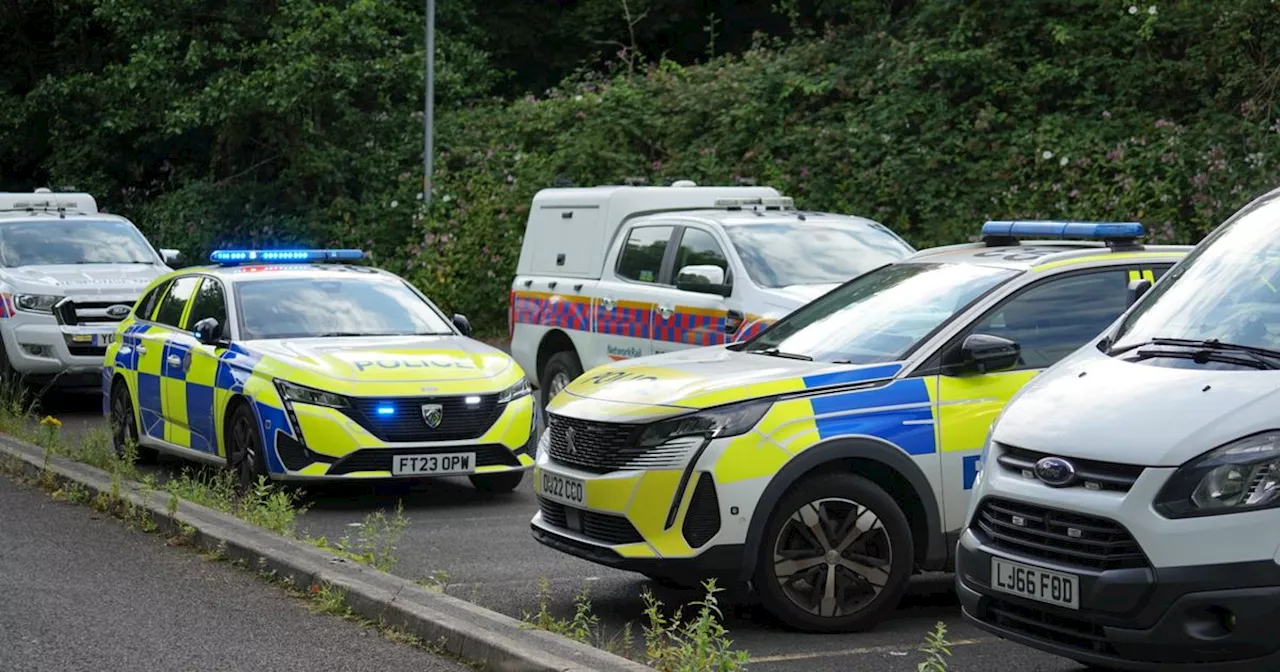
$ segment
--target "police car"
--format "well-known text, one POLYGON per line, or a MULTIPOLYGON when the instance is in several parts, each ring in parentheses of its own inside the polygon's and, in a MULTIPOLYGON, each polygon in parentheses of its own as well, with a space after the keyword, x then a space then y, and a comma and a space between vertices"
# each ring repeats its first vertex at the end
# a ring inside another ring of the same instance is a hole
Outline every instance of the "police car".
POLYGON ((121 216, 99 213, 95 199, 86 193, 55 193, 42 189, 30 194, 0 193, 0 377, 19 378, 34 384, 52 383, 63 389, 98 387, 103 354, 118 324, 151 280, 172 270, 166 265, 178 259, 177 250, 156 250, 130 221, 121 216))
POLYGON ((685 585, 708 575, 749 582, 767 608, 788 625, 811 631, 855 630, 870 626, 897 603, 913 571, 949 568, 987 430, 1010 397, 1043 369, 1095 337, 1126 309, 1130 282, 1153 281, 1188 251, 1187 247, 1141 245, 1139 223, 990 222, 982 227, 984 242, 931 249, 861 275, 797 310, 749 341, 621 362, 587 371, 551 401, 533 480, 541 509, 530 522, 535 539, 562 552, 685 585))
POLYGON ((1203 241, 1118 322, 1025 388, 991 429, 984 468, 972 495, 968 523, 958 546, 957 585, 965 619, 1000 636, 1091 665, 1120 670, 1270 671, 1280 669, 1280 639, 1275 636, 1280 607, 1280 354, 1280 190, 1274 190, 1242 208, 1203 241))
POLYGON ((359 250, 218 250, 210 256, 215 265, 172 272, 152 284, 117 331, 118 339, 108 348, 102 380, 105 413, 110 418, 117 451, 134 441, 141 451, 159 451, 235 470, 246 485, 261 476, 289 480, 429 477, 467 475, 479 490, 512 491, 533 463, 535 408, 524 372, 507 354, 471 339, 469 322, 458 314, 449 319, 411 284, 388 272, 339 262, 363 259, 359 250))

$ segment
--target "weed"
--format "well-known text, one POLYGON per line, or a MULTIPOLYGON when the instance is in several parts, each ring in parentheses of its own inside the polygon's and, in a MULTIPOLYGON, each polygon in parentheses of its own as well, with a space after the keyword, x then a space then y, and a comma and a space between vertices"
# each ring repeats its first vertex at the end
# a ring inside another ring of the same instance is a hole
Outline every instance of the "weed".
POLYGON ((523 613, 521 619, 527 627, 542 629, 597 648, 621 655, 629 655, 633 641, 632 630, 629 623, 620 632, 612 638, 606 638, 599 622, 599 618, 593 612, 590 596, 589 583, 584 583, 581 589, 574 597, 574 614, 568 619, 558 618, 551 614, 549 608, 551 589, 549 580, 544 577, 539 579, 538 598, 538 610, 535 614, 523 613))
POLYGON ((449 584, 449 573, 444 570, 435 570, 428 573, 426 577, 417 579, 416 578, 415 583, 429 590, 440 592, 444 592, 447 588, 449 584))
POLYGON ((734 672, 744 669, 750 657, 746 651, 731 650, 732 641, 727 637, 728 632, 721 623, 722 617, 715 594, 721 591, 713 579, 703 583, 707 594, 703 600, 692 602, 691 606, 698 607, 697 614, 687 622, 682 622, 681 613, 683 607, 677 609, 673 616, 668 617, 662 613, 662 605, 646 588, 642 595, 649 624, 645 626, 646 663, 660 672, 681 672, 688 670, 715 672, 734 672))
POLYGON ((328 584, 312 584, 309 588, 309 594, 313 601, 314 611, 326 613, 347 617, 353 613, 347 604, 345 591, 328 584))
POLYGON ((939 621, 931 632, 927 634, 924 645, 918 650, 924 654, 924 659, 917 664, 917 672, 946 672, 948 668, 947 661, 951 654, 950 647, 951 643, 946 638, 946 627, 944 622, 939 621))
POLYGON ((354 540, 351 539, 349 534, 345 534, 338 542, 338 548, 357 561, 388 573, 397 562, 396 548, 409 521, 403 514, 403 502, 398 500, 394 515, 389 519, 381 508, 365 517, 354 540))

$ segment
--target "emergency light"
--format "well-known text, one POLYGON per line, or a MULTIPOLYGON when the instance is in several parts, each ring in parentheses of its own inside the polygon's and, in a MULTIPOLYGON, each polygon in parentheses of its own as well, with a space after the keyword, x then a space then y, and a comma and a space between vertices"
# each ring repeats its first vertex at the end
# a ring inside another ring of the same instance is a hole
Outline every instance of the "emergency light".
POLYGON ((1051 239, 1077 239, 1101 241, 1130 241, 1145 235, 1144 225, 1138 222, 1105 222, 1059 221, 1017 220, 1013 221, 988 221, 983 225, 981 234, 983 239, 1015 239, 1028 238, 1051 239))
POLYGON ((335 249, 331 250, 313 249, 301 250, 216 250, 210 254, 210 260, 220 265, 231 266, 247 263, 266 262, 287 262, 300 263, 334 261, 357 261, 365 258, 365 254, 362 250, 352 249, 335 249))

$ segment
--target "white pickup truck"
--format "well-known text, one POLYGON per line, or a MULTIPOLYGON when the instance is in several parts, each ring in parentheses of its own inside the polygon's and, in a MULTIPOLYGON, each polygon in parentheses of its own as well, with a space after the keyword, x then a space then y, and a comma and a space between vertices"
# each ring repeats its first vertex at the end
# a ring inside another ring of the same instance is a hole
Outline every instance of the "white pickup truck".
POLYGON ((66 389, 100 390, 103 356, 119 322, 128 315, 142 290, 153 279, 172 270, 168 265, 178 258, 177 250, 156 250, 131 222, 123 217, 99 212, 94 197, 83 193, 53 193, 44 189, 25 194, 0 192, 0 378, 66 389))
POLYGON ((509 302, 509 326, 513 355, 539 389, 543 404, 585 370, 612 361, 749 339, 779 318, 858 275, 912 254, 914 249, 889 228, 863 217, 799 211, 773 187, 698 186, 682 181, 668 187, 612 186, 544 189, 534 196, 509 302))

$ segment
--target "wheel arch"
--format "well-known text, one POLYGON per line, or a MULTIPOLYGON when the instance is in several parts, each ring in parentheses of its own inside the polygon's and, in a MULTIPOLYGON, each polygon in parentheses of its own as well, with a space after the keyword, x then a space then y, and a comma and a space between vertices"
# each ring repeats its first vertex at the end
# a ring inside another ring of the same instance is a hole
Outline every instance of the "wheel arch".
POLYGON ((532 373, 540 385, 543 372, 550 359, 557 353, 567 351, 572 352, 578 357, 580 364, 582 358, 578 351, 577 346, 570 335, 561 329, 552 329, 545 333, 539 343, 535 359, 536 370, 532 373))
POLYGON ((838 470, 863 476, 885 490, 899 505, 908 519, 915 542, 915 565, 930 570, 943 568, 950 556, 942 526, 942 513, 932 487, 926 475, 907 453, 892 444, 871 436, 839 438, 824 442, 802 451, 787 463, 769 482, 756 505, 746 537, 742 578, 749 580, 754 574, 768 519, 782 498, 800 482, 817 473, 829 473, 834 465, 840 465, 838 470))
POLYGON ((250 399, 242 393, 232 393, 228 399, 218 426, 219 450, 222 457, 229 460, 229 455, 226 441, 230 435, 230 426, 231 420, 236 410, 242 406, 247 407, 253 415, 256 423, 261 421, 250 399))
POLYGON ((111 421, 110 409, 115 392, 118 386, 123 385, 129 398, 129 402, 132 406, 133 410, 135 429, 139 437, 143 436, 141 412, 139 406, 134 387, 130 386, 128 378, 118 370, 113 373, 105 401, 105 405, 108 410, 107 416, 110 423, 111 421))

